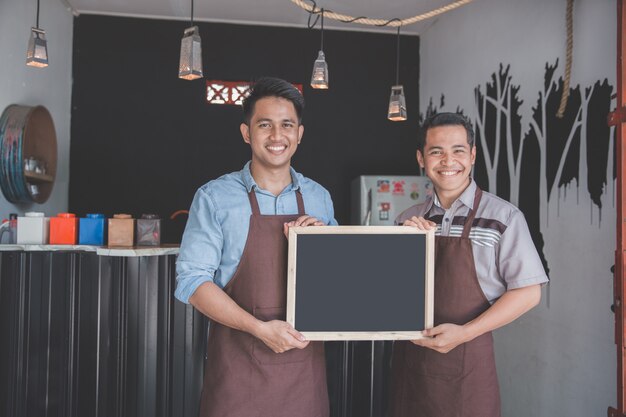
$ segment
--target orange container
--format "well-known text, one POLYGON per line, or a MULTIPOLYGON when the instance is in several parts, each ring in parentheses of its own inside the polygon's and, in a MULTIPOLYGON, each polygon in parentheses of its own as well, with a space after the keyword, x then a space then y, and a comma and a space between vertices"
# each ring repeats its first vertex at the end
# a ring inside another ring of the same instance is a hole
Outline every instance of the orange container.
POLYGON ((113 217, 108 219, 108 246, 132 247, 134 243, 134 237, 135 221, 130 214, 115 214, 113 217))
POLYGON ((53 245, 55 244, 60 245, 73 245, 77 244, 78 224, 78 218, 72 213, 60 213, 55 217, 50 217, 50 232, 49 243, 53 245))

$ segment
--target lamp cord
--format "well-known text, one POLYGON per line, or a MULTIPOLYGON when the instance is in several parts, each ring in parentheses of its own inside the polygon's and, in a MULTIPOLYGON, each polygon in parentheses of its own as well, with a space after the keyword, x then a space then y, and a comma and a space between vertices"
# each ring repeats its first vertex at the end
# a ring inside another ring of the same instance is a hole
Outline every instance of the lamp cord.
POLYGON ((322 7, 321 12, 321 45, 320 50, 324 51, 323 50, 324 32, 324 10, 322 7))
POLYGON ((396 62, 396 81, 395 85, 399 85, 399 75, 400 55, 400 34, 401 24, 397 29, 397 44, 396 53, 397 57, 396 62))
POLYGON ((191 26, 195 25, 194 24, 193 16, 194 14, 194 2, 195 1, 191 0, 191 26))
MULTIPOLYGON (((314 5, 308 10, 309 14, 307 25, 309 29, 315 28, 321 16, 321 45, 320 50, 323 50, 323 43, 324 21, 325 14, 329 12, 333 14, 333 12, 323 8, 318 9, 315 0, 308 0, 314 5), (315 20, 311 23, 312 16, 315 15, 315 20)), ((377 26, 382 27, 391 25, 393 26, 397 26, 396 64, 396 85, 399 85, 399 75, 400 53, 400 31, 404 21, 398 18, 393 18, 376 25, 377 26), (392 25, 394 22, 398 22, 394 25, 392 25)), ((369 19, 365 17, 357 17, 350 20, 340 20, 345 23, 352 23, 362 19, 369 19)))

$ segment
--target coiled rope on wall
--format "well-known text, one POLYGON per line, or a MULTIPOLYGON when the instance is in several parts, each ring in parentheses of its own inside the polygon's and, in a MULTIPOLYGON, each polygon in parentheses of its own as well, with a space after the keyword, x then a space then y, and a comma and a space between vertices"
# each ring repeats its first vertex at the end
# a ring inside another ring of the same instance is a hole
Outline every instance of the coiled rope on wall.
MULTIPOLYGON (((382 19, 373 19, 363 16, 357 17, 336 13, 326 9, 324 11, 324 17, 346 23, 356 23, 374 26, 404 26, 428 19, 457 8, 469 3, 474 0, 459 0, 428 12, 405 19, 394 19, 390 20, 382 19)), ((291 2, 297 5, 310 13, 320 13, 321 9, 316 8, 315 3, 312 5, 306 4, 304 0, 291 0, 291 2)))
POLYGON ((559 107, 556 116, 559 118, 563 118, 569 95, 570 89, 571 72, 573 48, 573 4, 574 0, 567 0, 566 19, 567 41, 565 72, 564 76, 563 89, 559 107))
POLYGON ((56 175, 57 153, 56 135, 52 118, 48 110, 42 106, 27 106, 11 104, 5 109, 0 117, 0 189, 6 200, 12 203, 43 203, 48 199, 51 193, 56 175), (40 164, 40 171, 26 170, 24 159, 36 159, 40 164))
POLYGON ((11 105, 2 114, 0 118, 0 187, 6 199, 12 203, 23 203, 33 201, 26 187, 22 162, 23 160, 23 143, 26 120, 31 110, 31 107, 11 105))

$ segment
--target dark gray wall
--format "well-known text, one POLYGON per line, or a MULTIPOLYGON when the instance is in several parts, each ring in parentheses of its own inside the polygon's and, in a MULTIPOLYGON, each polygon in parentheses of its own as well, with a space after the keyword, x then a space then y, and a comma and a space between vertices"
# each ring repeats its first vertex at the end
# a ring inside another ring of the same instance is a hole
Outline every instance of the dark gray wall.
POLYGON ((306 102, 304 139, 293 161, 294 168, 328 188, 333 196, 337 218, 342 224, 349 221, 349 182, 360 174, 416 174, 415 145, 418 112, 419 38, 402 36, 400 80, 405 86, 409 121, 393 123, 385 119, 390 89, 395 82, 396 35, 341 31, 325 31, 325 51, 330 70, 330 91, 315 91, 308 86, 313 62, 319 48, 319 30, 206 23, 198 23, 202 37, 205 79, 190 82, 177 79, 180 40, 187 22, 82 15, 75 19, 71 143, 70 210, 79 214, 97 211, 107 214, 154 212, 165 216, 179 209, 187 209, 196 189, 209 180, 242 167, 251 154, 239 133, 241 110, 239 106, 210 105, 205 102, 205 80, 249 80, 262 75, 278 76, 294 83, 303 83, 306 102))

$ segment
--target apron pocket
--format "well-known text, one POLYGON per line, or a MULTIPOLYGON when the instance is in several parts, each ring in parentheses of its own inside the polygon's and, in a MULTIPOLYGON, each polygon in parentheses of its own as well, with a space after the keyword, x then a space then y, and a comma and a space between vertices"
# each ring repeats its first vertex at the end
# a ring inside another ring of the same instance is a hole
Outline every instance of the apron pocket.
MULTIPOLYGON (((260 339, 254 338, 252 345, 252 349, 251 353, 253 358, 260 364, 265 365, 277 365, 295 363, 300 363, 312 359, 312 344, 303 349, 295 348, 282 353, 275 353, 264 343, 260 339)), ((286 315, 286 309, 282 307, 269 307, 265 308, 254 308, 253 315, 260 320, 264 321, 279 320, 285 321, 286 315)))
POLYGON ((255 307, 253 310, 253 315, 260 320, 265 321, 277 320, 286 321, 286 307, 255 307))
POLYGON ((465 344, 461 344, 449 352, 444 354, 428 348, 425 348, 409 343, 406 352, 406 359, 407 367, 413 372, 422 375, 437 377, 443 377, 454 378, 462 376, 464 369, 465 344))

